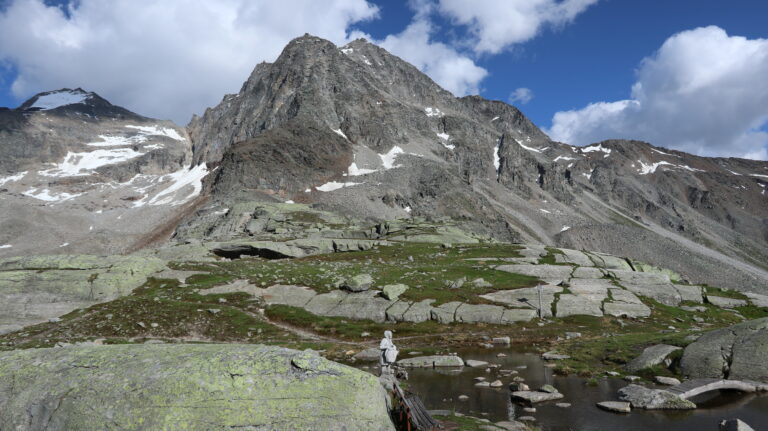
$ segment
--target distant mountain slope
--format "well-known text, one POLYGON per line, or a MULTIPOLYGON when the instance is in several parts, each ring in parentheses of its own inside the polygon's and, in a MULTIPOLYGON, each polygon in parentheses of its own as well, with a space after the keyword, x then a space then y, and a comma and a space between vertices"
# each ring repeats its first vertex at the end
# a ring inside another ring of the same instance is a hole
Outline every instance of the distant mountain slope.
POLYGON ((122 253, 151 241, 152 234, 175 218, 183 206, 198 196, 201 189, 200 179, 208 172, 203 164, 190 169, 191 147, 185 130, 169 122, 150 119, 113 105, 96 94, 79 89, 64 89, 36 95, 17 108, 0 110, 0 256, 12 255, 74 253, 122 253))
MULTIPOLYGON (((185 221, 177 236, 182 240, 195 224, 244 200, 297 201, 361 218, 384 219, 416 215, 459 218, 469 229, 505 240, 542 242, 626 255, 675 269, 693 281, 744 289, 768 289, 768 195, 768 162, 703 158, 634 141, 607 141, 580 149, 552 141, 513 106, 475 96, 456 98, 409 64, 362 39, 340 48, 325 40, 307 35, 291 42, 275 62, 258 64, 238 94, 225 96, 222 102, 191 121, 188 128, 193 144, 195 162, 219 167, 206 181, 206 189, 213 199, 210 205, 185 221)), ((248 235, 243 229, 212 229, 227 236, 248 235)), ((228 220, 229 215, 222 215, 222 225, 241 226, 228 220)))

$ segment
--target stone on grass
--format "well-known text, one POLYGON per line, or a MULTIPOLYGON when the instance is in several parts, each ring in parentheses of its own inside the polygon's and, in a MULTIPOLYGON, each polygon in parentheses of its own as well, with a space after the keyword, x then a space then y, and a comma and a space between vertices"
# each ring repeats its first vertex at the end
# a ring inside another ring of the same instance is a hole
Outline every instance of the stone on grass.
POLYGON ((658 344, 645 348, 640 355, 624 366, 625 370, 632 372, 636 372, 643 369, 652 367, 663 363, 670 354, 678 350, 683 350, 680 347, 663 344, 658 344))
POLYGON ((505 309, 500 306, 480 304, 462 304, 455 310, 455 321, 469 323, 486 323, 497 324, 501 323, 501 319, 505 309))
POLYGON ((570 359, 570 356, 562 354, 552 351, 548 352, 546 352, 541 355, 542 359, 547 360, 559 360, 570 359))
POLYGON ((639 385, 631 384, 619 390, 618 394, 620 400, 629 402, 633 408, 640 408, 650 410, 684 410, 695 409, 696 405, 692 402, 684 399, 673 393, 665 390, 651 389, 639 385))
POLYGON ((496 337, 492 338, 492 343, 495 344, 502 344, 507 345, 511 343, 511 341, 510 337, 506 336, 502 337, 496 337))
POLYGON ((454 301, 455 302, 450 302, 431 308, 430 315, 431 319, 443 324, 451 323, 455 321, 455 315, 456 309, 463 303, 454 301))
POLYGON ((598 402, 596 405, 603 410, 620 413, 629 413, 631 410, 631 406, 629 402, 609 401, 602 402, 598 402))
POLYGON ((643 304, 635 304, 620 302, 608 302, 603 304, 603 309, 606 315, 617 317, 635 318, 648 317, 651 315, 651 309, 647 306, 643 304))
POLYGON ((406 322, 418 323, 427 321, 431 319, 431 311, 432 309, 431 304, 436 301, 433 299, 427 299, 419 302, 414 302, 402 316, 402 320, 406 322))
POLYGON ((490 383, 490 387, 497 388, 504 386, 502 385, 504 384, 500 381, 502 380, 496 380, 490 383))
POLYGON ((360 292, 367 291, 372 285, 374 281, 371 275, 367 274, 358 274, 344 281, 341 287, 342 289, 347 290, 351 292, 360 292))
POLYGON ((19 350, 0 354, 0 429, 100 431, 106 427, 118 429, 182 429, 195 430, 252 428, 255 424, 264 429, 286 429, 286 417, 291 418, 290 429, 394 431, 386 405, 387 394, 377 378, 365 372, 327 360, 310 351, 299 351, 272 346, 229 344, 154 344, 19 350))
POLYGON ((556 317, 565 317, 575 315, 588 315, 600 317, 603 317, 602 304, 602 300, 592 299, 586 296, 580 296, 572 294, 561 294, 556 304, 556 317))
POLYGON ((394 301, 398 299, 400 295, 402 295, 409 287, 404 284, 394 284, 392 285, 386 285, 382 287, 382 296, 387 299, 394 301))
POLYGON ((707 295, 707 302, 718 307, 723 308, 732 308, 746 306, 747 304, 746 300, 731 298, 707 295))
POLYGON ((536 277, 548 284, 557 285, 569 279, 572 271, 572 267, 565 265, 544 265, 521 264, 517 265, 501 265, 495 268, 496 270, 513 273, 527 275, 536 277))
POLYGON ((530 429, 526 425, 520 422, 516 421, 504 421, 500 422, 497 422, 493 425, 506 431, 527 431, 530 429))

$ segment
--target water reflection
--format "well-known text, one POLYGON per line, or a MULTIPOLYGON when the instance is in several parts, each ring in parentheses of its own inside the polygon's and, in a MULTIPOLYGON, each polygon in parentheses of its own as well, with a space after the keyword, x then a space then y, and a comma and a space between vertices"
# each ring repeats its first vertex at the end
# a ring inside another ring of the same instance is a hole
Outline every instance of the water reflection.
POLYGON ((628 431, 663 430, 699 431, 716 430, 718 422, 723 419, 740 418, 757 430, 768 426, 768 395, 761 395, 726 392, 704 395, 693 400, 701 407, 693 411, 641 411, 635 410, 628 414, 616 414, 597 409, 595 405, 599 401, 615 400, 617 391, 628 383, 619 379, 611 378, 598 379, 596 386, 589 386, 586 379, 573 376, 556 376, 536 354, 512 352, 508 349, 483 349, 457 352, 462 358, 486 361, 501 366, 488 372, 483 368, 441 369, 409 369, 409 388, 420 396, 429 409, 451 410, 496 421, 515 419, 521 416, 535 416, 543 431, 607 431, 624 430, 628 431), (566 396, 563 400, 535 405, 536 413, 523 412, 523 406, 511 402, 507 386, 515 376, 523 377, 531 389, 537 389, 545 384, 551 384, 566 396), (474 387, 476 377, 485 377, 489 382, 499 378, 505 385, 499 389, 474 387), (500 378, 498 370, 514 370, 517 374, 500 378), (570 403, 572 407, 564 408, 555 406, 559 402, 570 403), (462 394, 470 397, 467 401, 461 401, 457 398, 462 394), (505 353, 507 357, 496 357, 499 352, 505 353))

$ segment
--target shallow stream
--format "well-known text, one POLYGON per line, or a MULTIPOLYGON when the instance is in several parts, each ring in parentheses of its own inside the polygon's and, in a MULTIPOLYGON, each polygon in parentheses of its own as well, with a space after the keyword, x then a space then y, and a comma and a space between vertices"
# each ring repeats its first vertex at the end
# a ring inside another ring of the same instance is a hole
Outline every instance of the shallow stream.
MULTIPOLYGON (((628 414, 618 414, 599 410, 595 404, 602 401, 617 400, 617 390, 629 383, 617 378, 600 378, 596 386, 589 386, 585 378, 573 376, 555 376, 550 368, 545 367, 545 362, 536 354, 514 352, 509 349, 486 349, 459 350, 457 354, 465 360, 473 359, 501 365, 500 369, 516 370, 533 391, 546 383, 553 385, 566 396, 561 400, 535 404, 536 412, 531 414, 523 411, 523 406, 511 402, 508 386, 514 376, 499 379, 505 384, 501 389, 481 388, 475 387, 475 377, 484 376, 489 382, 495 380, 497 375, 494 371, 487 373, 484 368, 440 369, 409 369, 408 389, 418 394, 429 410, 452 410, 473 416, 487 418, 495 422, 525 416, 534 416, 539 426, 545 431, 644 431, 648 430, 687 431, 717 431, 720 419, 740 418, 757 430, 768 430, 768 394, 757 395, 734 392, 719 392, 692 399, 701 407, 692 411, 652 411, 634 410, 628 414), (571 408, 561 408, 554 405, 560 402, 571 403, 571 408), (468 401, 459 401, 458 396, 463 394, 469 396, 468 401), (507 357, 496 357, 502 351, 507 357)), ((411 356, 406 352, 401 352, 401 358, 411 356)))

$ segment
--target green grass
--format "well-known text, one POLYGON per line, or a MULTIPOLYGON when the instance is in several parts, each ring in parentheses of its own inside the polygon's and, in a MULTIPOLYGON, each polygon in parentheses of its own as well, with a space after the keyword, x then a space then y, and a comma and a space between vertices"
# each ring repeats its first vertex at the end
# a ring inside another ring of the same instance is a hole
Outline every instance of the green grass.
POLYGON ((748 297, 740 292, 732 290, 725 289, 708 286, 704 287, 706 295, 710 295, 735 299, 748 300, 748 297))

